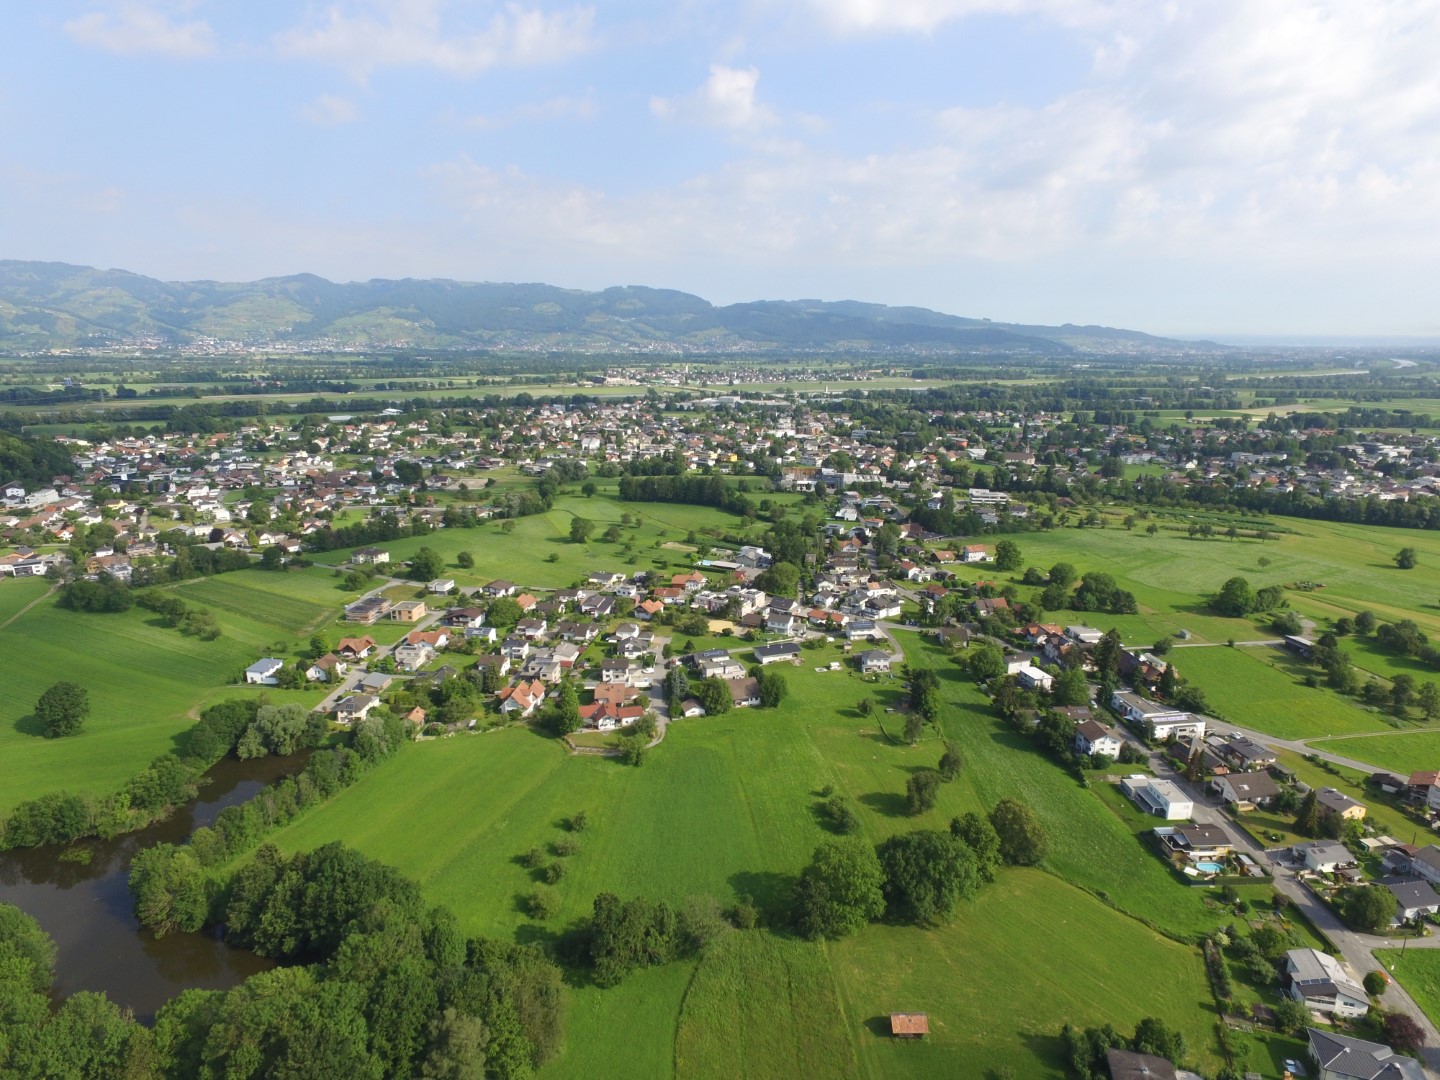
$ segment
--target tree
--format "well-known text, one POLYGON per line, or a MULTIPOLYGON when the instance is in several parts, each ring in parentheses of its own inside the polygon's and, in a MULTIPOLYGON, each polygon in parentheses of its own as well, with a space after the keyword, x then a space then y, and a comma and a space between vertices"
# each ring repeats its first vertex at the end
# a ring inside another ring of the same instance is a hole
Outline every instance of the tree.
POLYGON ((819 813, 833 831, 842 835, 848 835, 860 831, 861 822, 848 801, 842 795, 834 794, 820 804, 819 813))
POLYGON ((1377 932, 1391 925, 1398 908, 1398 900, 1389 890, 1377 885, 1356 885, 1342 889, 1336 899, 1337 909, 1346 922, 1356 929, 1372 932, 1377 932))
POLYGON ((1048 852, 1048 838, 1038 818, 1028 804, 1013 798, 1004 798, 997 803, 990 815, 990 821, 1000 841, 1000 853, 1005 862, 1015 865, 1027 866, 1039 864, 1048 852))
POLYGON ((1234 617, 1243 617, 1254 610, 1255 596, 1248 580, 1238 575, 1226 581, 1218 592, 1211 598, 1211 606, 1222 614, 1234 617))
POLYGON ((413 579, 426 582, 439 578, 444 575, 445 565, 443 559, 432 549, 428 547, 421 547, 410 560, 410 569, 413 579))
POLYGON ((917 710, 913 709, 905 715, 903 737, 908 744, 913 746, 918 740, 924 729, 925 717, 917 710))
POLYGON ((756 580, 757 586, 773 596, 793 598, 798 588, 800 577, 800 572, 797 566, 789 562, 777 561, 759 575, 756 580))
POLYGON ((764 708, 773 708, 779 705, 784 699, 788 690, 787 682, 781 673, 766 667, 761 669, 758 677, 760 705, 764 708))
POLYGON ((620 737, 618 741, 621 759, 624 764, 638 767, 644 762, 648 747, 648 741, 645 735, 637 732, 620 737))
POLYGON ((1286 1034, 1297 1035, 1304 1031, 1312 1022, 1309 1010, 1303 1003, 1284 995, 1273 1008, 1277 1029, 1286 1034))
POLYGON ((1023 557, 1018 544, 1010 540, 1006 539, 998 542, 995 551, 995 565, 998 570, 1010 572, 1019 570, 1023 564, 1023 557))
POLYGON ((998 647, 987 642, 969 649, 964 662, 975 679, 986 682, 1004 675, 1006 671, 1006 663, 1004 655, 998 647))
POLYGON ((456 557, 456 562, 457 566, 463 569, 472 569, 476 563, 473 554, 468 551, 460 551, 456 557))
POLYGON ((1440 686, 1433 682, 1424 682, 1420 687, 1417 696, 1418 703, 1426 720, 1433 721, 1440 715, 1440 686))
POLYGON ((271 571, 279 571, 284 569, 285 564, 284 551, 280 546, 274 544, 265 547, 262 551, 259 565, 260 569, 271 571))
POLYGON ((933 922, 951 913, 959 900, 972 898, 979 889, 981 879, 975 855, 965 844, 947 833, 929 829, 891 836, 877 848, 877 854, 885 876, 884 890, 889 915, 903 921, 922 924, 933 922))
POLYGON ((1048 580, 1050 584, 1057 585, 1067 590, 1075 583, 1079 576, 1074 566, 1066 562, 1058 562, 1049 569, 1048 580))
POLYGON ((817 848, 811 862, 802 872, 795 888, 794 903, 796 927, 804 936, 812 938, 839 938, 855 931, 883 914, 886 906, 884 891, 885 873, 873 848, 853 837, 826 841, 817 848))
POLYGON ((1298 833, 1308 836, 1318 836, 1320 825, 1320 814, 1316 792, 1312 789, 1305 796, 1296 815, 1295 826, 1298 833))
POLYGON ((940 759, 937 770, 942 779, 947 782, 952 781, 958 777, 963 766, 963 759, 957 743, 952 740, 946 740, 944 745, 945 749, 940 759))
POLYGON ((563 679, 561 683, 555 714, 555 732, 561 736, 579 731, 584 724, 580 715, 578 697, 574 684, 568 679, 563 679))
POLYGON ((1353 622, 1357 632, 1363 635, 1372 633, 1375 629, 1377 622, 1376 616, 1370 610, 1363 610, 1354 616, 1353 622))
POLYGON ((1385 1015, 1384 1022, 1385 1041, 1393 1048, 1403 1053, 1412 1053, 1417 1051, 1425 1044, 1426 1036, 1420 1025, 1410 1015, 1400 1012, 1390 1012, 1385 1015))
POLYGON ((593 480, 586 480, 581 487, 581 492, 584 497, 589 498, 593 497, 599 489, 593 480))
POLYGON ((211 899, 209 878, 189 847, 160 844, 140 850, 132 860, 129 877, 129 887, 135 899, 135 910, 140 922, 159 938, 172 931, 196 932, 205 924, 211 899))
POLYGON ((1399 550, 1393 558, 1398 568, 1405 570, 1413 569, 1418 563, 1418 558, 1416 548, 1407 546, 1399 550))
POLYGON ((1363 984, 1364 988, 1371 997, 1378 997, 1383 994, 1388 985, 1388 978, 1382 971, 1373 970, 1364 975, 1363 984))
POLYGON ((586 543, 594 531, 594 523, 588 519, 575 515, 571 521, 569 531, 569 538, 572 543, 586 543))
POLYGON ((729 711, 733 703, 728 683, 724 680, 713 676, 702 680, 696 685, 695 692, 697 698, 708 716, 717 716, 729 711))
POLYGON ((487 608, 487 622, 497 627, 509 627, 515 625, 522 616, 522 612, 517 601, 509 597, 501 597, 492 601, 487 608))
POLYGON ((1077 666, 1063 670, 1052 685, 1052 700, 1056 706, 1087 706, 1090 702, 1090 693, 1089 684, 1083 668, 1077 666))
POLYGON ((940 773, 931 769, 919 769, 907 779, 906 789, 909 812, 913 815, 923 813, 934 808, 942 778, 940 773))
POLYGON ((63 681, 51 686, 42 694, 35 706, 35 714, 42 722, 45 737, 50 738, 66 737, 78 734, 89 714, 90 708, 87 689, 73 682, 63 681))
POLYGON ((950 828, 951 835, 968 847, 976 858, 977 871, 985 882, 994 881, 996 868, 1000 861, 1000 839, 989 819, 979 813, 972 811, 951 821, 950 828))
POLYGON ((1134 1037, 1131 1041, 1131 1046, 1136 1052, 1158 1056, 1172 1062, 1180 1062, 1185 1054, 1185 1044, 1181 1031, 1169 1029, 1160 1019, 1149 1017, 1141 1020, 1137 1025, 1134 1037))

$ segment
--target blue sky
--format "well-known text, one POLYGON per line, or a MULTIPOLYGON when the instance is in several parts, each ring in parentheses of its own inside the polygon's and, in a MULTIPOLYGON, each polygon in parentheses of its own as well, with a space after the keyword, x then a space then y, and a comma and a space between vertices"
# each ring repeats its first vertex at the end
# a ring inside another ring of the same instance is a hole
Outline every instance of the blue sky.
POLYGON ((8 7, 0 56, 0 256, 114 266, 169 279, 242 279, 307 271, 338 280, 409 276, 548 283, 581 288, 637 283, 688 290, 718 302, 765 298, 856 298, 1015 321, 1107 323, 1171 334, 1440 335, 1440 76, 1440 14, 1432 0, 682 0, 665 4, 463 0, 342 0, 313 4, 252 0, 49 0, 8 7))

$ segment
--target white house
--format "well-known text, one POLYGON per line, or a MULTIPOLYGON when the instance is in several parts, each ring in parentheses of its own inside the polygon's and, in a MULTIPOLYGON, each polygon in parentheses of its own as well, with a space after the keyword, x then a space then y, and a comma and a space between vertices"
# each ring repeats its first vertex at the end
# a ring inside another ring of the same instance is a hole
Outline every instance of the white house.
POLYGON ((455 579, 447 578, 431 580, 428 585, 428 591, 433 594, 449 594, 456 586, 455 579))
POLYGON ((1314 1012, 1341 1017, 1354 1018, 1364 1016, 1369 1010, 1368 996, 1360 985, 1349 975, 1335 958, 1311 948, 1290 949, 1286 955, 1286 972, 1289 982, 1290 995, 1314 1012))
POLYGON ((1172 782, 1136 773, 1121 780, 1122 790, 1145 812, 1171 820, 1187 820, 1193 815, 1193 802, 1172 782))
POLYGON ((1125 719, 1136 724, 1152 723, 1172 718, 1177 719, 1186 715, 1182 710, 1144 699, 1130 691, 1115 690, 1112 695, 1111 707, 1125 719))
POLYGON ((1054 680, 1053 676, 1041 669, 1030 664, 1025 664, 1013 673, 1021 689, 1032 690, 1038 690, 1048 692, 1052 687, 1054 680))
POLYGON ((1302 859, 1306 868, 1319 873, 1329 874, 1341 867, 1354 865, 1356 858, 1344 845, 1337 842, 1320 840, 1303 842, 1295 845, 1292 851, 1302 859))
POLYGON ((1117 759, 1123 742, 1114 731, 1098 721, 1090 718, 1077 726, 1075 737, 1075 749, 1081 753, 1088 755, 1102 755, 1117 759))
POLYGON ((859 666, 862 673, 872 673, 887 672, 891 670, 892 659, 891 654, 883 650, 868 650, 861 653, 858 658, 859 666))
POLYGON ((278 683, 278 674, 283 666, 283 660, 274 658, 263 658, 246 669, 245 674, 245 680, 246 684, 274 685, 278 683))
POLYGON ((358 719, 363 719, 368 716, 370 712, 380 704, 380 698, 362 694, 352 694, 341 700, 335 707, 336 721, 342 723, 350 723, 358 719))

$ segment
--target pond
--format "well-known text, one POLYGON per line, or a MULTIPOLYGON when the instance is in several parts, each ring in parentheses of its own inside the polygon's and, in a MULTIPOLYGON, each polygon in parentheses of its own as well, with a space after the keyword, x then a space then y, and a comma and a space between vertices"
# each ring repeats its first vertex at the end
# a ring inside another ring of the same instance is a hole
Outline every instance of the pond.
POLYGON ((142 1022, 150 1023, 159 1007, 185 989, 230 989, 252 974, 274 967, 273 962, 223 943, 218 933, 170 934, 159 940, 138 925, 128 884, 129 865, 134 853, 159 843, 182 843, 195 829, 212 824, 223 808, 244 802, 268 785, 299 771, 307 755, 241 760, 226 758, 204 774, 198 798, 164 820, 139 831, 104 841, 83 841, 64 847, 43 847, 0 852, 0 902, 15 905, 35 918, 58 945, 54 990, 57 1000, 83 990, 104 992, 120 1006, 131 1009, 142 1022), (61 857, 89 851, 89 862, 61 857))

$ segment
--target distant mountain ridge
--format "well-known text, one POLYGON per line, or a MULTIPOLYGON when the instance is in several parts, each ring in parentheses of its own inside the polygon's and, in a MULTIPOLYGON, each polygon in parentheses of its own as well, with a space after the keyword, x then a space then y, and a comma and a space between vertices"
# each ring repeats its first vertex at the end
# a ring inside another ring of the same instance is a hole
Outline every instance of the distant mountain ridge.
POLYGON ((590 292, 539 284, 469 283, 443 279, 372 280, 339 285, 309 273, 242 283, 165 282, 121 270, 103 270, 60 263, 0 260, 0 348, 19 351, 145 343, 180 346, 208 339, 255 344, 302 343, 432 348, 537 348, 633 351, 774 350, 1019 353, 1060 356, 1072 353, 1214 351, 1222 347, 1097 326, 1029 326, 954 316, 916 307, 896 307, 853 301, 762 301, 719 306, 684 292, 631 285, 590 292))

